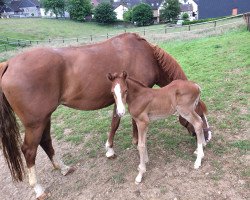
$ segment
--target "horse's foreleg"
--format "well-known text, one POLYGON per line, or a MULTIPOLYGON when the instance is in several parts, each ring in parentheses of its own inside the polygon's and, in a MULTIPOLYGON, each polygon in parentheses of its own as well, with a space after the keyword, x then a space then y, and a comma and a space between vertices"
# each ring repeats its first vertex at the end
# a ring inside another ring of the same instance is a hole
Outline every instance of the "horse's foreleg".
POLYGON ((60 169, 62 174, 62 175, 66 175, 74 171, 76 169, 68 166, 63 163, 55 154, 54 147, 53 149, 52 143, 51 136, 50 132, 51 120, 49 120, 43 133, 40 143, 40 145, 48 156, 51 161, 54 168, 56 169, 60 169))
POLYGON ((119 126, 120 121, 120 117, 116 114, 116 105, 114 105, 113 115, 112 117, 111 128, 110 132, 108 136, 108 139, 105 145, 106 151, 106 156, 107 158, 111 158, 115 156, 115 153, 113 149, 113 144, 114 136, 119 126))
POLYGON ((132 134, 133 138, 132 143, 136 145, 138 144, 138 129, 136 123, 134 119, 132 119, 133 131, 133 136, 132 134))
POLYGON ((37 152, 37 148, 40 142, 43 130, 43 126, 32 126, 32 128, 28 127, 26 127, 25 132, 24 142, 21 148, 25 158, 28 169, 28 173, 29 183, 31 187, 33 187, 36 194, 36 198, 41 200, 46 198, 47 196, 44 189, 41 184, 40 184, 36 174, 35 160, 37 152))
POLYGON ((142 181, 143 174, 146 172, 146 164, 145 164, 148 160, 148 158, 146 146, 146 136, 148 127, 148 123, 142 122, 137 122, 138 128, 138 149, 140 157, 140 163, 138 167, 138 170, 139 172, 135 180, 135 183, 138 184, 142 181))

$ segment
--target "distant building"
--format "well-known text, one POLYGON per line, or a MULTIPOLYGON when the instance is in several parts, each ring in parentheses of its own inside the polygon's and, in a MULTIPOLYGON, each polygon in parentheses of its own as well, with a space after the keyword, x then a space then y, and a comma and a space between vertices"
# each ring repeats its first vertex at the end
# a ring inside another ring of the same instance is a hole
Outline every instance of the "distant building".
POLYGON ((195 0, 195 1, 198 5, 198 19, 214 18, 228 16, 240 14, 248 12, 250 12, 250 0, 195 0))

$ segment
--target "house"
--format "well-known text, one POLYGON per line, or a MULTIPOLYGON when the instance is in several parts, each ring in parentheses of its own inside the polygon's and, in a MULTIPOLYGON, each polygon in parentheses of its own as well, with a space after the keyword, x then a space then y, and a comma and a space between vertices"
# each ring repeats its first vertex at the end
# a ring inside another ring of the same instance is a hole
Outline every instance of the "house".
POLYGON ((197 13, 198 15, 198 7, 197 3, 193 0, 179 0, 179 1, 181 5, 180 4, 181 11, 180 16, 181 16, 185 13, 187 13, 189 15, 189 19, 190 21, 197 20, 198 18, 197 13))
POLYGON ((13 8, 12 10, 9 6, 5 5, 2 5, 4 6, 0 6, 0 17, 3 18, 9 18, 10 17, 10 13, 13 13, 14 14, 13 8))
MULTIPOLYGON (((5 8, 3 8, 4 14, 9 16, 12 17, 37 17, 41 16, 40 9, 40 3, 36 0, 12 0, 8 6, 5 5, 5 8)), ((0 13, 2 12, 1 10, 0 13)))
POLYGON ((160 21, 160 10, 164 2, 164 0, 145 0, 145 4, 146 3, 150 5, 153 11, 154 23, 159 23, 160 21))
POLYGON ((195 0, 195 1, 198 5, 198 19, 214 18, 228 16, 240 14, 248 12, 250 12, 250 0, 195 0))
POLYGON ((128 12, 128 7, 127 6, 122 4, 123 3, 119 3, 117 4, 113 4, 114 10, 114 11, 116 14, 117 19, 119 20, 123 20, 123 15, 127 10, 128 12))

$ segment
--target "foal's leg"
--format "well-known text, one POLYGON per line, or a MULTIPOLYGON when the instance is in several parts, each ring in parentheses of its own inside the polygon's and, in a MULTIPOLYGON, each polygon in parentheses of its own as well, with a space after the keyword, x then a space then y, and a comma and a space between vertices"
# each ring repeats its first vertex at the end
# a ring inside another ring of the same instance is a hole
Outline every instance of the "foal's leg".
POLYGON ((25 158, 28 169, 28 174, 29 182, 30 186, 34 188, 36 194, 36 198, 39 199, 45 199, 47 195, 45 192, 44 188, 41 186, 40 182, 37 177, 36 173, 35 160, 37 152, 37 148, 40 142, 45 125, 45 124, 40 123, 42 124, 37 124, 26 127, 25 128, 25 135, 23 144, 21 148, 25 158))
POLYGON ((112 119, 111 126, 111 130, 108 136, 108 139, 105 145, 106 149, 106 157, 109 158, 114 157, 115 155, 115 153, 113 149, 113 144, 114 136, 119 126, 120 121, 120 117, 116 114, 116 105, 115 103, 114 107, 112 119))
POLYGON ((40 143, 40 145, 46 153, 51 161, 55 169, 60 169, 62 174, 62 175, 66 175, 74 171, 76 169, 68 166, 63 163, 55 154, 54 147, 53 149, 52 143, 50 131, 51 123, 51 122, 50 118, 44 130, 40 143))
POLYGON ((138 130, 138 149, 140 157, 140 163, 138 167, 139 172, 135 180, 135 183, 138 184, 142 181, 143 174, 146 172, 146 161, 148 161, 148 158, 146 146, 146 136, 148 128, 148 122, 139 121, 137 122, 138 130))
POLYGON ((204 156, 203 147, 203 143, 204 145, 205 140, 203 132, 203 124, 202 120, 198 114, 194 111, 192 111, 187 115, 183 115, 180 113, 182 116, 184 118, 190 123, 192 124, 194 128, 197 135, 197 148, 196 153, 197 151, 197 156, 196 160, 194 164, 194 168, 197 169, 201 166, 201 161, 204 156))

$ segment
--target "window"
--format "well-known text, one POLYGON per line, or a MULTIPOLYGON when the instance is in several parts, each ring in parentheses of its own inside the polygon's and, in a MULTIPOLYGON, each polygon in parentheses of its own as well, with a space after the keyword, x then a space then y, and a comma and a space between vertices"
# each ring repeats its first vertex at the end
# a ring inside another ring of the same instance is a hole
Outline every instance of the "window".
POLYGON ((234 8, 233 10, 232 8, 232 15, 237 15, 238 13, 238 8, 234 8))

